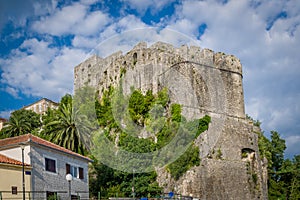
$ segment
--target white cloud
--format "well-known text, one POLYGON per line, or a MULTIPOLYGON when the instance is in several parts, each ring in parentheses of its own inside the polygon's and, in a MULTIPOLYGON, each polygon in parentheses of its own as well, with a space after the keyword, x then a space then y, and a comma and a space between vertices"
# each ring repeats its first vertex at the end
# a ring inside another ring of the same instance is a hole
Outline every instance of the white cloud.
MULTIPOLYGON (((134 47, 138 43, 142 41, 146 42, 149 46, 159 41, 165 42, 173 45, 178 47, 184 44, 194 45, 198 45, 197 41, 194 40, 188 36, 177 31, 172 29, 166 28, 161 29, 157 27, 142 27, 144 28, 128 29, 129 30, 123 29, 125 30, 118 34, 113 34, 113 36, 107 38, 96 47, 91 54, 96 54, 101 57, 105 57, 120 50, 125 53, 134 47)), ((120 25, 116 22, 114 29, 120 25)))
POLYGON ((300 135, 293 135, 291 136, 290 136, 285 139, 286 141, 286 146, 288 147, 286 151, 286 155, 290 157, 292 157, 294 155, 299 155, 299 149, 300 139, 300 135))
POLYGON ((101 31, 105 28, 105 26, 111 22, 111 20, 108 16, 108 15, 103 13, 99 11, 96 11, 89 14, 81 21, 77 23, 72 32, 76 34, 87 35, 93 35, 101 31))
POLYGON ((171 29, 178 30, 183 33, 189 35, 190 37, 199 35, 198 34, 197 31, 199 25, 194 23, 195 22, 190 20, 183 18, 185 19, 177 19, 175 23, 168 26, 167 27, 171 29))
POLYGON ((61 9, 59 9, 51 15, 43 17, 39 20, 32 24, 32 29, 40 33, 43 33, 60 36, 66 34, 79 34, 87 36, 95 34, 100 31, 104 29, 107 24, 111 22, 111 21, 108 15, 100 11, 89 12, 89 6, 78 3, 73 3, 72 5, 66 6, 61 9))
POLYGON ((92 37, 94 38, 88 37, 86 37, 77 35, 77 37, 76 35, 72 41, 72 45, 77 48, 86 48, 91 49, 97 46, 97 45, 99 41, 99 39, 92 37))
POLYGON ((87 9, 87 7, 77 3, 74 4, 69 6, 64 7, 60 10, 57 11, 52 15, 41 18, 41 20, 34 23, 33 25, 33 29, 38 32, 43 33, 45 33, 55 35, 60 35, 64 34, 69 33, 71 32, 73 27, 77 24, 77 22, 82 20, 84 17, 86 13, 87 9))
POLYGON ((50 98, 57 101, 60 97, 66 93, 71 93, 73 86, 73 70, 75 66, 86 58, 86 53, 79 49, 60 48, 50 48, 48 42, 43 41, 39 41, 35 39, 31 39, 23 42, 19 49, 15 50, 8 59, 0 59, 0 64, 3 70, 2 75, 1 83, 6 84, 7 86, 6 90, 16 95, 19 90, 23 93, 29 96, 40 96, 50 98))
POLYGON ((152 13, 156 13, 160 10, 161 10, 167 5, 173 2, 175 2, 175 0, 139 0, 122 0, 126 5, 127 6, 132 9, 136 9, 140 14, 144 14, 148 8, 149 9, 150 9, 152 13))
POLYGON ((19 99, 20 97, 19 98, 19 93, 18 89, 11 87, 10 88, 9 86, 5 88, 5 91, 13 96, 14 98, 19 99))
POLYGON ((22 26, 26 26, 27 19, 35 15, 45 14, 50 12, 54 9, 57 2, 53 0, 54 1, 34 0, 24 0, 20 1, 16 0, 10 0, 8 1, 0 1, 0 31, 1 31, 4 25, 9 22, 12 22, 13 26, 18 27, 22 26))

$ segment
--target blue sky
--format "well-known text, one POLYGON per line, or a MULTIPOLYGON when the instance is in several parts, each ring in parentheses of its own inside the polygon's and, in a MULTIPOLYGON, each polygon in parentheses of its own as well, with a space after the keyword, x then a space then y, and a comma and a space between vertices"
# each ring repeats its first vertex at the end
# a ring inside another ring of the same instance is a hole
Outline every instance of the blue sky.
MULTIPOLYGON (((268 137, 271 130, 277 130, 286 141, 288 148, 286 152, 288 156, 300 153, 300 60, 299 56, 300 36, 300 3, 296 0, 278 0, 274 1, 266 0, 201 0, 187 0, 183 1, 165 0, 119 0, 107 1, 85 0, 80 1, 32 0, 12 0, 8 1, 0 0, 0 74, 1 78, 0 95, 0 117, 8 117, 10 112, 44 97, 57 101, 66 93, 72 93, 73 87, 73 68, 88 57, 97 44, 102 43, 112 36, 118 34, 136 29, 151 27, 158 27, 162 30, 172 30, 182 33, 191 38, 203 48, 208 48, 217 52, 221 51, 238 57, 243 65, 245 102, 246 113, 261 121, 263 130, 268 137)), ((155 35, 155 39, 164 37, 155 35)), ((121 47, 124 51, 130 47, 121 47)), ((141 34, 139 39, 144 39, 141 34)))

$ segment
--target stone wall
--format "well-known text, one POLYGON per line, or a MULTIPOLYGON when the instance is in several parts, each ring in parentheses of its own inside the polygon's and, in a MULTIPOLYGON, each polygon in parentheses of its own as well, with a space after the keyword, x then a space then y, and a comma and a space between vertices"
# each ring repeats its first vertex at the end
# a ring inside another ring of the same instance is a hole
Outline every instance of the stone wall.
POLYGON ((155 93, 163 88, 168 88, 171 103, 178 103, 182 105, 182 113, 187 119, 203 117, 206 113, 213 119, 208 130, 197 138, 196 143, 200 150, 201 165, 193 168, 177 181, 173 180, 164 169, 157 169, 159 184, 164 188, 165 192, 173 191, 182 194, 204 199, 267 199, 266 177, 266 163, 262 161, 259 155, 257 136, 251 123, 245 119, 244 100, 242 81, 242 67, 240 62, 235 56, 222 53, 216 53, 208 49, 192 46, 183 46, 176 48, 168 44, 159 42, 149 47, 144 43, 140 43, 127 53, 118 52, 106 58, 94 56, 75 67, 75 77, 74 86, 75 90, 86 84, 96 88, 99 92, 99 98, 110 85, 114 86, 121 85, 125 94, 130 94, 131 86, 144 92, 150 89, 155 93))
MULTIPOLYGON (((201 109, 206 111, 221 112, 235 117, 244 118, 244 105, 242 81, 242 67, 238 59, 231 55, 226 55, 222 53, 215 53, 210 50, 192 46, 192 47, 183 46, 179 48, 175 48, 168 44, 159 42, 147 48, 146 43, 140 43, 130 51, 124 55, 120 52, 115 53, 104 59, 94 55, 79 65, 75 67, 75 71, 74 90, 78 89, 86 84, 97 88, 101 92, 106 89, 111 85, 116 86, 121 80, 121 73, 126 71, 125 76, 122 80, 125 81, 125 92, 129 92, 129 88, 133 86, 144 91, 151 89, 155 92, 164 86, 175 87, 190 93, 183 87, 179 87, 169 82, 163 82, 166 80, 171 81, 169 77, 173 77, 182 78, 187 80, 197 99, 201 109)), ((178 94, 173 94, 177 97, 184 97, 182 91, 178 91, 178 94)), ((190 99, 181 99, 182 103, 187 104, 190 99)))
POLYGON ((77 191, 84 191, 78 194, 84 199, 89 198, 88 178, 88 163, 86 160, 78 159, 73 156, 67 155, 48 148, 42 148, 39 146, 33 146, 32 144, 30 155, 31 159, 32 173, 32 191, 39 191, 31 196, 34 199, 46 199, 46 191, 53 192, 58 192, 59 199, 68 199, 68 189, 69 187, 68 182, 66 179, 66 163, 70 163, 74 165, 82 167, 84 170, 84 179, 73 178, 71 182, 71 195, 77 195, 77 191), (56 167, 57 171, 56 173, 45 171, 45 157, 56 160, 56 167))

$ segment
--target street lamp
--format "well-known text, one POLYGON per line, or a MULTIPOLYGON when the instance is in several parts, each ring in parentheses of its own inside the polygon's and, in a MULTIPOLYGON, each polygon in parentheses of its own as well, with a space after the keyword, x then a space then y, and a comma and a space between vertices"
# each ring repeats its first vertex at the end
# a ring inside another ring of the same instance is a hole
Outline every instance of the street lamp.
POLYGON ((24 154, 25 144, 20 144, 20 145, 22 152, 22 189, 23 187, 22 191, 23 195, 23 200, 25 200, 25 178, 24 173, 25 175, 24 170, 24 154))
POLYGON ((71 174, 67 174, 66 177, 67 182, 68 180, 69 186, 69 200, 71 200, 71 182, 73 178, 71 174))

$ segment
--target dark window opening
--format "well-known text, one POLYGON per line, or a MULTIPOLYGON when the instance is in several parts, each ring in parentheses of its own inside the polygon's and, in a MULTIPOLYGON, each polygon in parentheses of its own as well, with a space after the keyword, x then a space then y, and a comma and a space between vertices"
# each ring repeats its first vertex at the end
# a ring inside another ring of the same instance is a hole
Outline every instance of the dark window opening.
POLYGON ((70 174, 70 165, 68 164, 66 164, 66 174, 70 174))
POLYGON ((12 186, 12 194, 17 195, 17 186, 12 186))
POLYGON ((241 158, 244 159, 254 159, 255 157, 255 151, 253 149, 247 148, 243 148, 241 152, 241 158))
POLYGON ((31 171, 25 171, 25 175, 31 175, 31 171))
POLYGON ((135 65, 137 61, 137 53, 134 53, 133 56, 133 64, 135 65))
POLYGON ((45 170, 47 171, 56 173, 56 161, 52 159, 46 158, 45 159, 45 170))
POLYGON ((84 172, 83 168, 79 167, 79 179, 84 179, 84 172))

